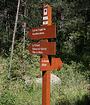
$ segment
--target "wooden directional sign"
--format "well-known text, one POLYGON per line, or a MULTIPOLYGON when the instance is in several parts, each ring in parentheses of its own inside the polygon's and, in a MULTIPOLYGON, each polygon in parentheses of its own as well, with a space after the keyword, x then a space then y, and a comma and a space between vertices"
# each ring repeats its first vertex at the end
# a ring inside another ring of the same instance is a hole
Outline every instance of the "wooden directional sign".
POLYGON ((40 70, 43 71, 49 71, 47 70, 51 71, 56 69, 60 70, 61 69, 63 64, 60 58, 52 58, 51 63, 51 65, 48 58, 49 57, 43 57, 42 59, 41 57, 40 66, 40 70))
POLYGON ((45 57, 44 57, 40 59, 40 70, 43 71, 51 70, 50 63, 48 57, 49 56, 45 57))
POLYGON ((32 41, 33 40, 38 40, 42 39, 42 41, 38 42, 31 43, 28 48, 30 53, 34 54, 38 54, 43 56, 42 57, 40 60, 40 69, 42 72, 42 105, 50 105, 50 72, 47 71, 50 71, 58 69, 60 70, 62 66, 63 63, 62 62, 60 58, 51 58, 51 56, 50 57, 50 59, 48 59, 49 56, 47 55, 52 55, 56 55, 56 42, 47 42, 49 41, 45 39, 54 38, 56 38, 56 25, 52 24, 52 7, 50 5, 46 4, 45 4, 43 8, 43 25, 40 27, 36 28, 32 28, 28 33, 28 37, 30 37, 32 41))
POLYGON ((54 25, 48 25, 50 26, 44 25, 42 26, 37 28, 33 28, 29 31, 28 36, 33 40, 43 39, 52 38, 56 38, 56 25, 52 24, 54 25))
POLYGON ((44 5, 43 10, 43 25, 51 25, 52 23, 52 7, 49 5, 44 5))
POLYGON ((55 55, 56 53, 56 42, 51 42, 41 41, 39 42, 30 44, 28 48, 30 52, 30 53, 34 54, 47 55, 55 55))

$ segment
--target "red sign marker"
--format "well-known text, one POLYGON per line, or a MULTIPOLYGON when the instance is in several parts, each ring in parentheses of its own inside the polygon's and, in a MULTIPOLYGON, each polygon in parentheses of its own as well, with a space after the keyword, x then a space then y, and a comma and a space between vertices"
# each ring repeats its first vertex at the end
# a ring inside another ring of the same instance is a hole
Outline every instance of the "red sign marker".
POLYGON ((62 68, 63 63, 61 59, 59 58, 52 58, 51 66, 52 70, 56 70, 54 69, 59 70, 62 68))
POLYGON ((48 26, 46 25, 44 25, 38 28, 32 28, 28 34, 29 37, 34 40, 43 39, 52 38, 56 38, 56 25, 52 25, 48 26))
POLYGON ((47 70, 51 71, 56 69, 60 70, 61 69, 63 64, 60 58, 52 58, 51 62, 51 66, 49 60, 46 56, 46 58, 41 58, 40 65, 40 70, 43 71, 49 71, 47 70))
POLYGON ((40 59, 40 70, 43 71, 51 70, 50 63, 48 57, 44 58, 46 57, 44 57, 40 59))
POLYGON ((30 52, 30 53, 34 54, 47 55, 55 55, 56 53, 56 42, 50 42, 43 41, 39 42, 30 44, 28 48, 30 52))

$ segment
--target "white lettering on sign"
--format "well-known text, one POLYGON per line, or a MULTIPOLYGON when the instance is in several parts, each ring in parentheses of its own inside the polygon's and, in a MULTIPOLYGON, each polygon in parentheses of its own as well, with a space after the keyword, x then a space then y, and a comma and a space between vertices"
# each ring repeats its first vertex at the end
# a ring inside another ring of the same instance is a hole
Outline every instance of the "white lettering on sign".
POLYGON ((41 50, 47 50, 47 48, 41 48, 41 50))
POLYGON ((47 25, 48 23, 48 21, 43 21, 43 25, 47 25))
POLYGON ((47 8, 45 8, 44 11, 44 15, 47 15, 48 13, 47 8))
POLYGON ((43 52, 39 51, 35 52, 37 51, 32 51, 33 54, 38 54, 36 53, 41 54, 43 54, 43 52))
POLYGON ((47 29, 45 28, 42 28, 38 29, 38 31, 45 31, 47 29))
POLYGON ((39 48, 33 48, 31 49, 35 51, 36 49, 36 51, 41 49, 39 48))
POLYGON ((32 47, 40 47, 40 44, 32 44, 32 47))
POLYGON ((35 32, 45 31, 47 29, 45 28, 39 28, 35 29, 32 29, 33 34, 35 32))
POLYGON ((32 35, 44 35, 46 33, 42 32, 38 32, 36 33, 32 33, 32 35))
POLYGON ((46 67, 48 65, 43 63, 44 64, 40 65, 46 67))
POLYGON ((44 16, 43 19, 44 20, 48 20, 48 16, 44 16))
POLYGON ((46 48, 32 48, 32 50, 36 51, 41 50, 42 51, 46 51, 48 49, 46 48))

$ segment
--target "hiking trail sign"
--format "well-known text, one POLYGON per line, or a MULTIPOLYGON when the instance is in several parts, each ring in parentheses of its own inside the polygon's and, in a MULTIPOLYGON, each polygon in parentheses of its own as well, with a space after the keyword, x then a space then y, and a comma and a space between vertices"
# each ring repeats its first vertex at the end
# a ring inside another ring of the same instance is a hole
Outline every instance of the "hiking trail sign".
POLYGON ((29 31, 28 36, 29 37, 33 40, 45 39, 50 38, 56 38, 56 25, 52 24, 54 25, 46 26, 48 25, 42 25, 42 26, 37 28, 33 28, 29 31))
POLYGON ((30 53, 34 54, 45 55, 43 54, 48 55, 55 55, 56 53, 56 42, 49 42, 45 41, 42 41, 38 42, 36 44, 36 42, 29 45, 28 50, 29 48, 30 53))
POLYGON ((48 57, 43 58, 45 57, 41 58, 40 63, 41 64, 40 69, 43 71, 52 71, 56 69, 57 70, 61 69, 62 68, 62 64, 63 64, 60 58, 57 58, 53 57, 50 64, 48 57))
POLYGON ((28 48, 29 52, 33 54, 37 54, 41 55, 40 62, 40 69, 42 72, 42 105, 50 105, 50 80, 51 72, 49 72, 55 70, 59 70, 61 69, 63 64, 60 58, 51 57, 51 55, 56 55, 56 42, 51 42, 50 40, 50 43, 48 39, 55 38, 56 38, 56 25, 52 24, 52 7, 50 5, 46 4, 43 7, 43 25, 37 28, 32 28, 28 33, 28 37, 32 39, 32 40, 36 40, 39 42, 34 42, 29 45, 28 48))

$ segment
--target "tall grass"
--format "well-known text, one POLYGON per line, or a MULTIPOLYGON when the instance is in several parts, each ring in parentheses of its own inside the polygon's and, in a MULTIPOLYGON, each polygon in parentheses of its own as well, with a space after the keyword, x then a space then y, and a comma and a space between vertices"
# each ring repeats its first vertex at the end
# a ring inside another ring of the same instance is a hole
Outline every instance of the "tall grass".
MULTIPOLYGON (((36 84, 34 80, 36 74, 41 72, 39 71, 39 67, 39 66, 37 61, 34 61, 37 63, 33 63, 37 66, 33 66, 33 64, 29 65, 28 64, 30 63, 26 62, 26 67, 26 69, 27 67, 25 75, 31 77, 31 83, 27 85, 23 79, 22 78, 12 79, 10 82, 7 77, 7 67, 6 69, 8 63, 6 62, 9 60, 1 58, 0 59, 0 105, 41 105, 42 97, 42 91, 41 87, 36 84), (36 71, 36 67, 37 67, 38 68, 36 71)), ((88 79, 87 81, 85 75, 85 70, 83 74, 82 69, 84 69, 84 67, 82 63, 78 63, 78 64, 74 62, 70 62, 72 63, 68 65, 66 64, 65 63, 62 69, 63 70, 58 71, 54 71, 54 74, 58 75, 59 78, 60 76, 61 82, 62 82, 60 86, 58 85, 51 89, 51 105, 89 105, 84 103, 87 103, 89 100, 89 94, 87 90, 88 79), (83 100, 85 101, 82 101, 83 100)), ((20 72, 20 68, 17 68, 18 75, 20 72)), ((37 58, 38 60, 37 56, 35 56, 35 60, 37 58)), ((15 68, 12 70, 16 70, 15 68)), ((14 64, 16 61, 15 59, 15 61, 14 64)), ((34 56, 33 57, 34 59, 34 56)), ((15 71, 14 72, 15 74, 15 71)))

